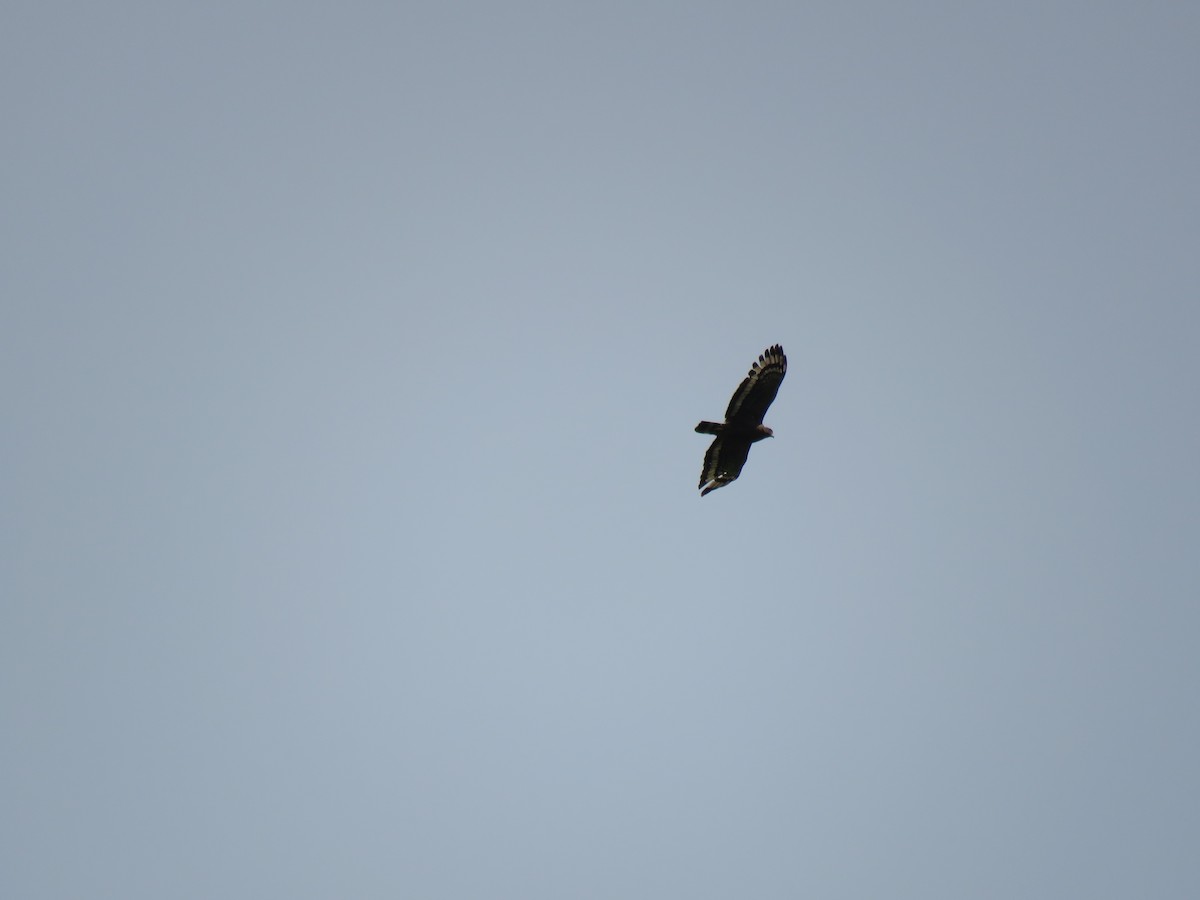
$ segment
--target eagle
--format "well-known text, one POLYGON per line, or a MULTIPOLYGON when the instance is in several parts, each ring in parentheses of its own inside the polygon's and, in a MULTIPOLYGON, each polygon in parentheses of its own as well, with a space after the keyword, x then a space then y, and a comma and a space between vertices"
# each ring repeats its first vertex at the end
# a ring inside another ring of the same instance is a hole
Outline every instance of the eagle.
POLYGON ((762 353, 733 395, 726 410, 724 423, 701 421, 695 428, 696 433, 717 435, 705 455, 700 481, 701 497, 737 479, 747 459, 751 444, 774 435, 772 429, 762 424, 765 413, 775 398, 786 371, 787 361, 781 345, 775 344, 762 353))

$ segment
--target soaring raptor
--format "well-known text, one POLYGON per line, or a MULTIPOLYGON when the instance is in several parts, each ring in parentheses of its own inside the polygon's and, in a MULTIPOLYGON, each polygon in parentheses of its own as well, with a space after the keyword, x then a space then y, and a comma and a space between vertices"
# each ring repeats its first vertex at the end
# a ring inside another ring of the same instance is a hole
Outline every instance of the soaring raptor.
POLYGON ((787 361, 781 346, 777 344, 767 349, 751 367, 747 376, 734 393, 726 410, 724 423, 701 421, 694 430, 699 433, 716 435, 705 456, 700 482, 701 496, 726 485, 738 478, 747 459, 751 444, 773 436, 772 429, 762 424, 765 413, 775 398, 779 387, 786 373, 787 361))

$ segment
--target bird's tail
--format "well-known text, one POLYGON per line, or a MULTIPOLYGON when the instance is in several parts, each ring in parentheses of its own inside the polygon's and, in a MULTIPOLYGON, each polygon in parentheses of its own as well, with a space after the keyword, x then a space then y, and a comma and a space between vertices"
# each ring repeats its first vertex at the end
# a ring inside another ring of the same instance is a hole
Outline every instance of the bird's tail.
POLYGON ((703 434, 712 434, 716 435, 722 433, 724 429, 723 423, 718 423, 707 421, 701 421, 695 428, 695 432, 703 434))

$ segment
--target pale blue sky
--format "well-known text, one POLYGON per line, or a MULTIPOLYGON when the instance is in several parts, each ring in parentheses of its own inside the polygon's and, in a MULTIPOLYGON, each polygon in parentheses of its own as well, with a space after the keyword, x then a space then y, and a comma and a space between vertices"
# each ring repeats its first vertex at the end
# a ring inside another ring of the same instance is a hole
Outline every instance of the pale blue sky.
POLYGON ((4 109, 2 425, 5 466, 0 621, 0 895, 14 900, 212 898, 546 898, 1188 898, 1200 896, 1200 476, 1200 117, 1200 8, 1184 3, 37 3, 10 3, 0 18, 0 95, 4 109), (752 359, 775 341, 787 349, 790 371, 741 480, 700 501, 701 419, 719 416, 752 359))

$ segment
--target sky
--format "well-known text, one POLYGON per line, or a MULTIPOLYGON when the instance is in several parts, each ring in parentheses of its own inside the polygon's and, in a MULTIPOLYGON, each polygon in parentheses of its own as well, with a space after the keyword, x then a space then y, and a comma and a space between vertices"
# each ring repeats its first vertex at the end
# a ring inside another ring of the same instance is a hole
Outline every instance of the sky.
POLYGON ((1188 898, 1200 896, 1200 409, 1200 118, 1200 8, 1184 3, 715 2, 117 3, 12 2, 0 14, 0 101, 4 113, 0 288, 0 485, 0 894, 17 900, 60 898, 522 898, 1188 898), (740 480, 700 500, 696 485, 707 441, 693 425, 719 416, 753 359, 778 341, 790 370, 740 480))

